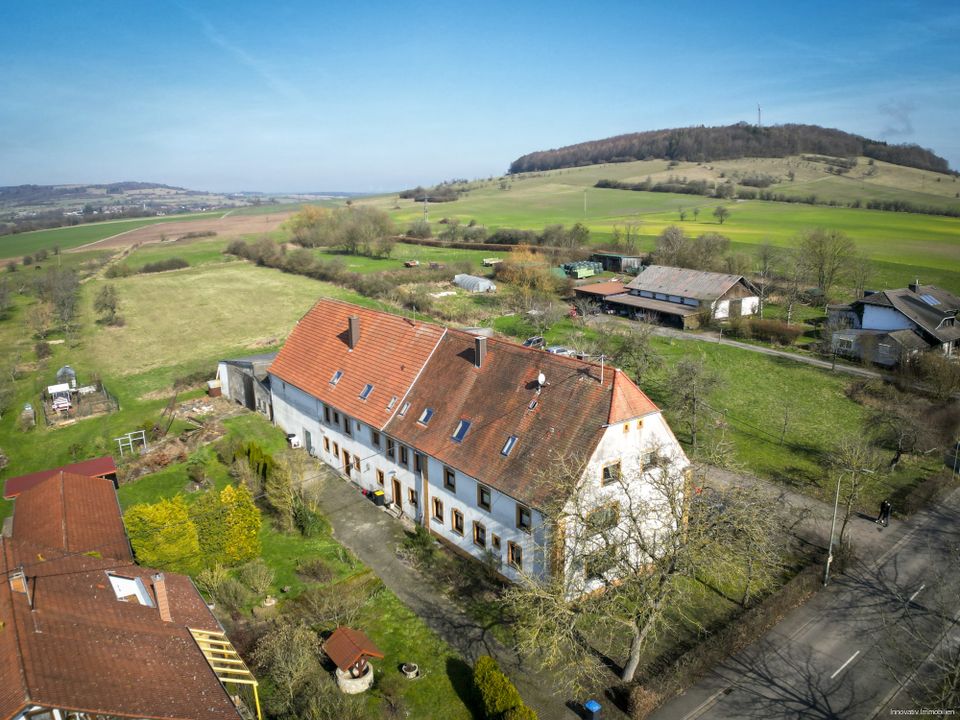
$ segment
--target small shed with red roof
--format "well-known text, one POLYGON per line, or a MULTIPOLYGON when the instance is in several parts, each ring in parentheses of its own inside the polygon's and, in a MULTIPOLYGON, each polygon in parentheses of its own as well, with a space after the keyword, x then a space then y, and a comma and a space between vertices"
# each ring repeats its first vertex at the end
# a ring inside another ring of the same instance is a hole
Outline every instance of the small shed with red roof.
POLYGON ((341 672, 349 672, 354 676, 363 675, 366 670, 367 658, 373 658, 384 659, 384 654, 363 632, 346 627, 340 627, 332 633, 323 646, 324 651, 341 672))

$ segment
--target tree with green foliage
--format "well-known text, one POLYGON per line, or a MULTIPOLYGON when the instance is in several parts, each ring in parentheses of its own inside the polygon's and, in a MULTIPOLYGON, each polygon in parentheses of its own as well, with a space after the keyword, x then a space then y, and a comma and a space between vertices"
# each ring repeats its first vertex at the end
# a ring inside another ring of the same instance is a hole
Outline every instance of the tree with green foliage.
POLYGON ((189 509, 190 516, 194 524, 200 545, 203 551, 205 563, 208 567, 220 563, 227 563, 225 549, 225 525, 226 511, 220 498, 220 494, 215 490, 211 490, 199 494, 189 509))
POLYGON ((94 309, 100 316, 100 322, 107 325, 117 325, 119 320, 118 311, 119 301, 115 286, 111 284, 106 284, 99 291, 94 301, 94 309))
POLYGON ((474 683, 481 698, 486 718, 502 718, 512 709, 524 706, 522 698, 514 685, 500 669, 495 660, 491 656, 483 655, 478 658, 474 667, 474 683))
POLYGON ((258 556, 261 550, 259 535, 262 522, 260 513, 248 488, 243 485, 228 485, 220 492, 220 500, 225 509, 224 522, 224 556, 229 564, 244 562, 258 556))
POLYGON ((719 205, 714 209, 713 214, 717 219, 721 225, 728 219, 731 213, 725 206, 719 205))
POLYGON ((124 517, 128 535, 138 561, 141 565, 192 574, 199 566, 201 556, 197 530, 191 518, 184 497, 178 496, 151 504, 138 504, 128 509, 124 517))

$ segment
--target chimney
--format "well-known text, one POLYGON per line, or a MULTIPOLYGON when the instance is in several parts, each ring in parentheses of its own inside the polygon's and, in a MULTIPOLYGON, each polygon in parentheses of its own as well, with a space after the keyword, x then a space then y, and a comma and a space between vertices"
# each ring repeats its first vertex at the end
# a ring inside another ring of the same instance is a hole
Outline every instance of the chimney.
POLYGON ((348 339, 348 345, 351 350, 355 348, 359 341, 360 337, 360 318, 356 315, 349 316, 348 339))
POLYGON ((162 620, 166 622, 172 622, 172 617, 170 611, 168 598, 165 583, 165 578, 163 573, 157 573, 152 577, 158 610, 162 620))
POLYGON ((487 338, 483 336, 475 336, 475 365, 477 368, 481 368, 485 359, 487 352, 487 338))
POLYGON ((919 292, 920 282, 919 284, 919 279, 917 278, 914 283, 909 284, 908 286, 909 290, 915 293, 919 292))

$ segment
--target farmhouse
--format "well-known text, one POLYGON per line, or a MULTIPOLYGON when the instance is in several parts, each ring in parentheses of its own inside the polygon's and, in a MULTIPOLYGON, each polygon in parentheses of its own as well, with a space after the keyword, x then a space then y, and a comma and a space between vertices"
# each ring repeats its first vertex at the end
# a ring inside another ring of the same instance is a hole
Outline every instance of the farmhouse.
POLYGON ((58 472, 18 494, 11 532, 0 538, 0 567, 5 579, 0 585, 0 720, 118 717, 205 720, 238 720, 241 716, 221 682, 227 674, 236 682, 255 682, 188 577, 139 567, 134 562, 111 480, 58 472), (210 648, 215 647, 223 661, 214 660, 210 648))
POLYGON ((610 293, 612 283, 582 286, 575 291, 581 296, 602 296, 601 307, 633 318, 688 329, 699 327, 701 315, 709 312, 711 319, 722 320, 732 317, 752 315, 758 312, 759 300, 756 288, 743 276, 673 267, 650 265, 625 286, 623 293, 610 293))
POLYGON ((222 395, 249 409, 264 415, 272 420, 272 412, 267 369, 276 357, 276 352, 235 359, 221 360, 218 365, 217 378, 220 382, 222 395))
POLYGON ((904 288, 867 293, 864 297, 846 305, 828 306, 828 324, 835 329, 832 335, 833 352, 887 366, 897 365, 919 351, 938 349, 947 356, 954 356, 960 340, 960 326, 956 322, 960 304, 960 299, 946 291, 931 285, 920 285, 918 280, 904 288))
POLYGON ((616 369, 526 348, 516 344, 323 299, 299 321, 270 370, 275 422, 313 453, 369 494, 381 490, 394 509, 466 555, 493 561, 505 577, 516 580, 521 572, 542 578, 558 571, 565 554, 544 523, 543 507, 551 498, 542 477, 562 458, 584 461, 583 481, 595 485, 598 505, 623 501, 615 479, 631 477, 631 492, 643 492, 644 473, 661 472, 655 461, 661 457, 677 471, 686 468, 687 459, 655 404, 625 375, 616 369))

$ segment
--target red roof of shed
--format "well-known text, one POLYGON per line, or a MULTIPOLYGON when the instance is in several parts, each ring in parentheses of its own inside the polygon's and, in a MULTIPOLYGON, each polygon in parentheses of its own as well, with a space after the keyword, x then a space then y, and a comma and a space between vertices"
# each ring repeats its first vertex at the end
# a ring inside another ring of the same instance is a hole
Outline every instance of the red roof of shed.
POLYGON ((15 497, 27 489, 36 485, 59 472, 63 472, 90 477, 103 477, 116 473, 117 469, 112 456, 104 456, 52 469, 48 469, 10 478, 5 482, 4 497, 8 499, 15 497))
POLYGON ((346 627, 340 627, 332 633, 323 646, 323 650, 340 670, 345 671, 351 668, 364 656, 383 659, 384 655, 377 647, 363 632, 346 627))

